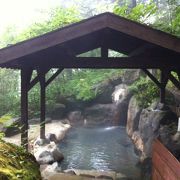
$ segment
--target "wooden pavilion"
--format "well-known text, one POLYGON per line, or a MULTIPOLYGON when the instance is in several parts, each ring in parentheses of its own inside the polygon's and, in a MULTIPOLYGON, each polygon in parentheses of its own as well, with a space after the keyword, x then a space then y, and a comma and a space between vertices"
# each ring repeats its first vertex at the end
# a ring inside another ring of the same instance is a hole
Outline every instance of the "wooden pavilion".
POLYGON ((0 50, 0 68, 6 68, 19 69, 21 72, 21 118, 22 126, 21 139, 22 145, 28 148, 28 92, 36 83, 40 83, 41 108, 40 123, 41 121, 40 136, 41 138, 45 138, 45 95, 46 88, 61 71, 65 68, 140 68, 149 76, 160 89, 160 99, 163 104, 165 101, 165 88, 168 80, 171 80, 176 87, 180 89, 180 83, 179 79, 175 78, 171 72, 175 70, 180 78, 180 39, 166 33, 153 29, 149 27, 126 19, 110 13, 104 13, 93 17, 37 37, 0 50), (76 55, 92 50, 97 48, 101 48, 101 57, 80 57, 76 55), (110 49, 124 54, 128 57, 108 57, 108 50, 110 49), (161 69, 161 79, 159 80, 150 73, 149 69, 161 69), (52 68, 57 68, 57 71, 48 79, 46 79, 46 73, 52 68), (36 70, 38 75, 33 79, 31 78, 33 70, 36 70))

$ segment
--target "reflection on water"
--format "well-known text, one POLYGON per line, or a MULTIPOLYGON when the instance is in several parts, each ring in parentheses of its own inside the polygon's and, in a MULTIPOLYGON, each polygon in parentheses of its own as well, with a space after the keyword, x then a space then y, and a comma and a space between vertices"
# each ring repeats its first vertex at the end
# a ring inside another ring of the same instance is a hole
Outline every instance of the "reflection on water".
POLYGON ((130 140, 127 135, 124 127, 92 128, 87 128, 82 127, 78 128, 72 128, 69 132, 64 140, 60 145, 60 148, 63 153, 65 157, 62 166, 63 169, 70 169, 70 168, 91 170, 92 169, 104 171, 111 170, 135 177, 139 176, 139 170, 136 166, 138 158, 134 153, 133 146, 130 140))

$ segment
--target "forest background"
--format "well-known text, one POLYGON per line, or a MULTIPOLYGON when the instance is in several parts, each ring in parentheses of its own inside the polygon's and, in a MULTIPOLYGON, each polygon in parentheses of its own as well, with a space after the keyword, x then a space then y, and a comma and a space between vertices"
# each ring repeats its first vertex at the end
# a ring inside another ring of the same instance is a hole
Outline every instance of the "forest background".
MULTIPOLYGON (((65 1, 64 4, 60 4, 55 7, 45 10, 42 9, 40 13, 45 17, 43 20, 34 22, 22 31, 19 31, 15 24, 10 24, 3 32, 0 36, 0 48, 6 47, 51 31, 56 29, 92 16, 98 14, 109 11, 124 17, 147 25, 171 34, 180 38, 180 0, 121 0, 117 1, 113 0, 75 0, 71 2, 71 6, 67 5, 70 1, 65 1)), ((94 91, 93 87, 97 84, 118 76, 123 76, 125 70, 117 69, 105 69, 101 70, 93 69, 64 69, 62 73, 48 86, 47 91, 46 103, 47 107, 47 113, 53 109, 58 100, 64 97, 72 97, 79 100, 86 101, 90 101, 98 95, 101 91, 94 91)), ((4 69, 0 69, 0 122, 13 117, 18 117, 20 114, 20 73, 18 70, 4 69)), ((151 81, 144 77, 142 77, 132 85, 131 89, 135 91, 141 88, 143 93, 136 96, 142 106, 145 107, 149 105, 153 100, 153 99, 158 97, 158 90, 155 85, 151 81), (144 96, 147 99, 144 101, 144 96)), ((39 94, 40 90, 39 83, 29 92, 29 109, 30 117, 39 117, 39 94)), ((84 56, 100 56, 100 49, 95 49, 95 50, 81 54, 84 56)), ((123 56, 123 54, 109 50, 109 56, 123 56)), ((47 77, 51 75, 54 71, 54 69, 48 72, 47 77)), ((32 76, 36 76, 36 72, 34 71, 32 76)), ((171 87, 172 83, 168 86, 171 87)))

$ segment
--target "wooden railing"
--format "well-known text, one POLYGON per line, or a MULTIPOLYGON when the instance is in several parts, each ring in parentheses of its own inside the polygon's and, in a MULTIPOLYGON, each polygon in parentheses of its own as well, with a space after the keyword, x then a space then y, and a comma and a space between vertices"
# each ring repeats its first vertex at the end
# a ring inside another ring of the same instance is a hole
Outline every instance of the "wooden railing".
POLYGON ((152 178, 154 180, 180 180, 180 163, 168 150, 159 140, 155 140, 153 144, 153 152, 152 161, 153 165, 152 178))

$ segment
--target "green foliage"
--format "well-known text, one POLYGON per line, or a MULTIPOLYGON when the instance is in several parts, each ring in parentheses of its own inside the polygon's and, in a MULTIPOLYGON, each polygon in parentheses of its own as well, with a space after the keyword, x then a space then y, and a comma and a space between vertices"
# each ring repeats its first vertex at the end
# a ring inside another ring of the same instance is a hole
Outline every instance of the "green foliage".
POLYGON ((15 180, 23 179, 26 180, 40 180, 41 178, 39 170, 39 166, 35 159, 31 154, 27 152, 21 147, 8 143, 6 143, 2 140, 0 140, 0 179, 15 180))
MULTIPOLYGON (((63 77, 58 80, 61 85, 59 94, 66 96, 73 96, 77 99, 84 100, 90 100, 94 98, 97 94, 102 93, 97 90, 94 90, 94 86, 101 82, 106 81, 109 79, 113 78, 122 74, 122 70, 108 69, 95 70, 85 69, 81 70, 75 69, 73 69, 73 77, 72 79, 68 79, 65 73, 63 77)), ((59 83, 55 82, 53 83, 57 84, 59 83)))
POLYGON ((132 91, 135 96, 136 100, 137 99, 139 106, 145 108, 152 104, 153 100, 157 99, 159 96, 159 90, 157 86, 149 79, 144 77, 141 77, 140 79, 135 82, 129 87, 130 91, 132 91))
POLYGON ((13 118, 12 117, 12 116, 8 114, 5 115, 4 114, 1 118, 0 116, 0 123, 4 123, 13 118))
POLYGON ((146 23, 148 19, 156 13, 157 9, 156 5, 155 4, 151 2, 152 3, 146 4, 141 3, 136 6, 135 7, 131 9, 130 7, 129 9, 129 5, 119 6, 117 3, 114 7, 113 13, 114 12, 116 14, 126 18, 130 19, 134 21, 137 21, 142 23, 146 23))
POLYGON ((19 72, 17 71, 12 70, 8 69, 0 69, 0 116, 4 115, 5 114, 10 113, 16 115, 19 113, 19 76, 19 72))
POLYGON ((0 132, 0 140, 6 135, 2 132, 0 132))
MULTIPOLYGON (((106 1, 106 6, 102 8, 100 1, 95 0, 96 4, 91 3, 87 5, 87 1, 78 0, 76 7, 65 8, 63 7, 54 8, 47 12, 48 17, 45 21, 34 23, 21 33, 17 34, 15 26, 9 26, 0 39, 0 47, 3 47, 37 36, 78 21, 82 19, 81 17, 87 17, 111 9, 114 5, 113 12, 116 14, 135 21, 147 24, 159 29, 180 37, 180 7, 177 0, 155 1, 141 1, 143 0, 136 1, 136 6, 130 1, 126 0, 110 5, 110 1, 106 1)), ((94 86, 101 82, 105 81, 123 73, 119 70, 101 70, 77 69, 69 70, 65 69, 61 74, 48 88, 46 101, 47 107, 47 111, 53 108, 55 101, 56 103, 61 96, 74 96, 75 98, 88 101, 92 99, 101 92, 98 90, 94 90, 94 86)), ((20 89, 19 71, 0 69, 0 116, 10 112, 14 115, 19 115, 20 99, 20 89)), ((151 103, 153 97, 157 97, 157 89, 151 81, 146 79, 141 79, 131 86, 133 92, 138 92, 137 97, 144 107, 151 103)), ((29 93, 29 108, 30 116, 39 116, 39 90, 40 88, 38 83, 29 93)), ((100 56, 100 49, 95 50, 79 55, 82 56, 93 56, 97 57, 100 56)), ((115 52, 109 51, 109 56, 126 56, 115 52)), ((54 69, 47 74, 48 78, 54 73, 54 69)))

